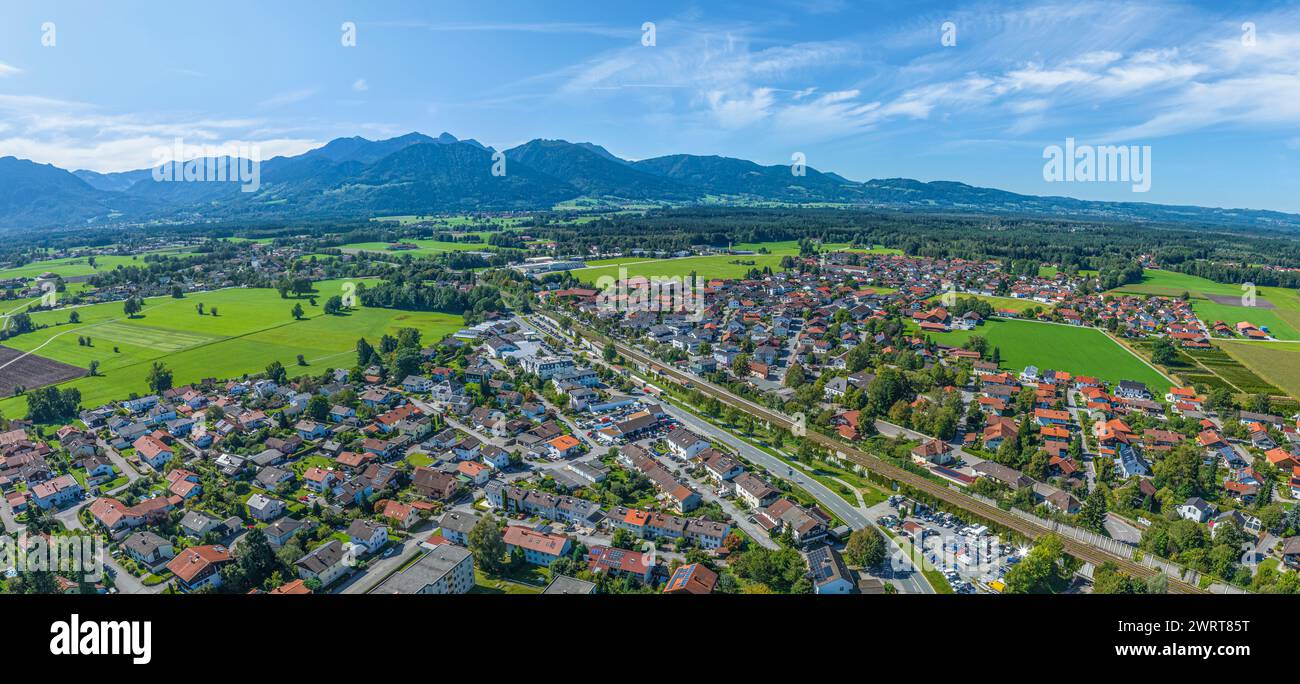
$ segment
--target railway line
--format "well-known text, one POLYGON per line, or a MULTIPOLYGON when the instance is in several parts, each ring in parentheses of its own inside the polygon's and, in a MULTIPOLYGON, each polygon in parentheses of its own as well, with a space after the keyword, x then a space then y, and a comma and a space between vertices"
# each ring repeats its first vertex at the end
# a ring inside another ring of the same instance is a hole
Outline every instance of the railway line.
MULTIPOLYGON (((1032 540, 1053 532, 1049 529, 897 466, 867 452, 815 431, 806 431, 806 438, 833 451, 873 472, 1011 530, 1032 540)), ((628 345, 612 340, 580 324, 570 321, 573 330, 584 337, 604 343, 612 343, 622 355, 660 374, 684 383, 689 382, 694 388, 723 402, 783 428, 791 428, 795 423, 785 415, 734 394, 727 390, 673 368, 628 345)), ((1061 535, 1065 552, 1096 567, 1109 561, 1134 577, 1147 578, 1157 574, 1157 570, 1089 544, 1061 535)), ((1169 593, 1208 594, 1207 590, 1170 576, 1168 587, 1169 593)))

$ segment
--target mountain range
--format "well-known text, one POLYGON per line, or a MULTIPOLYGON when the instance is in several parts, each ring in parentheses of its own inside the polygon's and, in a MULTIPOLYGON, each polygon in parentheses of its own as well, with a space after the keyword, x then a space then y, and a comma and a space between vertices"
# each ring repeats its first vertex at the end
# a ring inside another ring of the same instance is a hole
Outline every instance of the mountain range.
POLYGON ((300 155, 262 161, 258 189, 242 193, 240 182, 174 182, 154 180, 153 168, 114 173, 66 170, 12 157, 0 157, 0 229, 87 226, 153 221, 209 221, 279 217, 350 218, 446 212, 548 209, 568 200, 591 198, 612 202, 837 204, 898 210, 1053 216, 1070 218, 1248 227, 1266 230, 1300 231, 1300 215, 1269 211, 1085 200, 1025 195, 949 181, 924 182, 900 177, 859 182, 808 167, 798 176, 786 165, 766 166, 738 158, 677 154, 635 161, 621 159, 597 144, 537 139, 504 151, 503 161, 493 148, 443 132, 438 138, 413 133, 377 142, 360 137, 340 138, 300 155))

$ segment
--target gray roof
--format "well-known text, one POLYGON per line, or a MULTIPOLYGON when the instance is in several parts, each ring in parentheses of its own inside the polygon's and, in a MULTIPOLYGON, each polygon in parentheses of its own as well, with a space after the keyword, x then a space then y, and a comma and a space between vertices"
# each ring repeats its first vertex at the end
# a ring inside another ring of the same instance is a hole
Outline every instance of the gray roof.
POLYGON ((123 545, 141 555, 148 556, 158 549, 164 547, 171 545, 169 541, 149 531, 143 531, 130 535, 123 543, 123 545))
POLYGON ((386 528, 386 526, 371 520, 355 519, 351 523, 345 532, 350 536, 359 538, 368 539, 378 528, 386 528))
POLYGON ((444 514, 439 526, 445 530, 449 530, 463 534, 468 534, 478 522, 479 518, 473 514, 454 511, 444 514))
POLYGON ((342 544, 338 539, 334 539, 309 552, 294 564, 318 575, 338 563, 346 553, 342 544))
POLYGON ((197 511, 190 511, 181 519, 180 526, 193 530, 200 530, 215 526, 218 522, 216 519, 197 511))
POLYGON ((449 574, 457 565, 471 557, 470 552, 462 547, 444 544, 438 546, 415 563, 386 580, 370 592, 374 594, 415 594, 449 574))
POLYGON ((545 589, 542 594, 595 594, 596 586, 594 583, 565 575, 557 575, 545 589))

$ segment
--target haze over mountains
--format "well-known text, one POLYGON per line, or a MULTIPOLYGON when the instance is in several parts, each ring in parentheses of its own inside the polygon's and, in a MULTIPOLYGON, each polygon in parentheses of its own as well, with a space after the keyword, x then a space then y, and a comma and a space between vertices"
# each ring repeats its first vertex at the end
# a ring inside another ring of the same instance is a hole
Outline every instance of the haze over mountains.
POLYGON ((459 140, 446 132, 435 139, 418 132, 375 142, 361 137, 341 138, 298 156, 272 158, 261 163, 259 188, 243 193, 239 182, 155 182, 151 169, 106 174, 83 170, 73 172, 12 157, 0 157, 0 229, 87 226, 151 220, 181 221, 271 218, 348 218, 464 211, 539 210, 576 198, 673 203, 824 203, 906 210, 1061 216, 1078 218, 1165 222, 1300 231, 1300 215, 1260 210, 1238 210, 1031 196, 947 181, 925 182, 902 178, 857 182, 807 166, 803 176, 793 175, 788 165, 763 166, 743 159, 680 154, 635 161, 620 159, 596 144, 537 139, 505 151, 506 175, 492 175, 494 150, 471 139, 459 140))

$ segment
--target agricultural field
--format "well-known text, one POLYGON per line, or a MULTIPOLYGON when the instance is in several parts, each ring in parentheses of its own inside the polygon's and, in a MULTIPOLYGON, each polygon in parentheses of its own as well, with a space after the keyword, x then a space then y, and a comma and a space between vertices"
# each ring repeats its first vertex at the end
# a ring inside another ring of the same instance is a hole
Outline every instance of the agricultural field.
MULTIPOLYGON (((1177 349, 1174 361, 1164 366, 1164 370, 1180 379, 1183 384, 1197 386, 1206 392, 1221 388, 1242 396, 1260 394, 1279 395, 1281 390, 1220 349, 1216 348, 1205 350, 1177 349)), ((1151 356, 1154 338, 1130 340, 1125 343, 1149 360, 1151 356)))
POLYGON ((1091 376, 1112 383, 1127 379, 1145 382, 1154 392, 1165 393, 1171 385, 1170 381, 1122 346, 1097 329, 1019 320, 998 319, 988 321, 974 330, 929 334, 930 339, 942 344, 960 346, 972 336, 983 336, 991 347, 999 347, 1001 354, 1001 366, 1017 372, 1029 365, 1034 365, 1043 370, 1050 369, 1091 376))
POLYGON ((1208 326, 1220 319, 1231 326, 1238 322, 1247 321, 1261 328, 1267 328, 1274 337, 1281 340, 1300 340, 1300 293, 1285 288, 1273 287, 1257 287, 1255 306, 1248 307, 1240 305, 1243 291, 1240 285, 1219 283, 1202 278, 1172 271, 1147 270, 1141 283, 1125 285, 1113 291, 1119 293, 1179 297, 1186 293, 1192 298, 1193 309, 1208 326))
POLYGON ((17 387, 39 387, 49 384, 67 381, 84 375, 86 371, 82 368, 33 355, 29 355, 12 348, 0 346, 0 396, 11 396, 17 387))
MULTIPOLYGON (((325 315, 321 308, 326 297, 342 291, 343 280, 317 283, 317 307, 306 299, 282 299, 274 289, 236 288, 188 295, 184 298, 159 297, 146 300, 143 313, 127 320, 120 302, 77 307, 81 322, 70 325, 67 310, 36 313, 33 321, 50 326, 6 341, 8 347, 85 369, 92 360, 99 362, 98 377, 82 377, 63 384, 81 390, 85 407, 127 397, 131 392, 146 394, 145 376, 152 361, 160 360, 173 370, 177 386, 209 377, 224 378, 262 372, 271 361, 278 360, 293 374, 298 374, 296 356, 302 353, 309 366, 301 371, 317 373, 329 367, 351 367, 356 340, 364 336, 374 342, 382 335, 406 326, 421 329, 425 340, 431 343, 463 326, 459 315, 372 308, 362 308, 340 316, 325 315), (305 309, 305 319, 295 321, 289 312, 297 302, 305 309), (204 304, 205 315, 199 315, 195 306, 204 304), (79 344, 79 338, 89 338, 90 346, 79 344), (219 315, 209 315, 214 306, 219 315)), ((25 415, 25 399, 11 398, 0 401, 0 411, 9 416, 25 415)))
POLYGON ((628 277, 643 276, 688 276, 692 273, 705 278, 743 278, 751 269, 769 267, 774 271, 781 271, 780 262, 783 256, 773 255, 720 255, 634 261, 617 264, 577 269, 571 272, 580 280, 587 283, 594 283, 601 277, 619 278, 619 268, 626 268, 628 277))
POLYGON ((1271 383, 1291 397, 1300 400, 1300 344, 1273 342, 1247 342, 1219 341, 1214 344, 1232 358, 1267 382, 1271 383))

